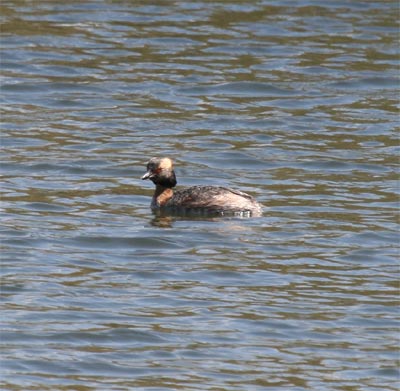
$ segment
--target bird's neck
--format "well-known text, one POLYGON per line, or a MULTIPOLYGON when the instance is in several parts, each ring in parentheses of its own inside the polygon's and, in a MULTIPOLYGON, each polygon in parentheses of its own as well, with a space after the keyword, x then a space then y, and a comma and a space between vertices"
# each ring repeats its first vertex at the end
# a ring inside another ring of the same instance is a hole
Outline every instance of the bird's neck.
POLYGON ((164 187, 160 185, 157 185, 156 188, 155 192, 153 196, 153 204, 159 207, 163 206, 172 198, 173 194, 173 190, 170 188, 164 187))

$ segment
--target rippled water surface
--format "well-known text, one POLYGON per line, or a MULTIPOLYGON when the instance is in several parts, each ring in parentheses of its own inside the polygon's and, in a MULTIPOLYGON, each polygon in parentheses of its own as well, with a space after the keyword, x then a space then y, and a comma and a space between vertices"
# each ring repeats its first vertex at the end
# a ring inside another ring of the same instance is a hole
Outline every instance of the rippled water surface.
POLYGON ((2 146, 1 361, 1 387, 5 390, 344 390, 396 390, 398 385, 398 189, 398 5, 397 1, 152 1, 3 1, 1 5, 2 146), (179 186, 200 184, 229 186, 252 194, 266 207, 261 218, 184 218, 153 215, 149 207, 153 185, 140 180, 149 157, 166 155, 175 158, 179 186))

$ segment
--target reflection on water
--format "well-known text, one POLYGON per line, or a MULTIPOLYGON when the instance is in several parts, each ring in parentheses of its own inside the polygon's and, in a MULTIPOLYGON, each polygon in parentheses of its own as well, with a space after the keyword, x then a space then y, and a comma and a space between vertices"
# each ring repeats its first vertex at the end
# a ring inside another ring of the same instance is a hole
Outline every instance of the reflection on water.
POLYGON ((135 2, 2 2, 2 90, 2 243, 1 261, 2 325, 1 386, 5 390, 64 389, 106 390, 115 389, 322 390, 395 390, 398 377, 398 188, 398 88, 397 1, 322 2, 313 0, 295 2, 135 2), (256 219, 155 216, 149 208, 154 187, 139 180, 146 162, 154 156, 170 155, 176 160, 179 186, 204 184, 230 186, 253 195, 265 206, 264 216, 256 219))

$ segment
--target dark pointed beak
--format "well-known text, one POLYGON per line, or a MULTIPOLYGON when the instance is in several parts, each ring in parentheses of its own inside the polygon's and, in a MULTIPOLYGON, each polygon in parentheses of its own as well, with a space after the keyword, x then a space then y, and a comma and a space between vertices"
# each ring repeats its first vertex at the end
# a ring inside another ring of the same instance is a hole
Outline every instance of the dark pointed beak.
POLYGON ((146 172, 141 178, 143 180, 149 179, 151 177, 152 173, 150 170, 146 172))

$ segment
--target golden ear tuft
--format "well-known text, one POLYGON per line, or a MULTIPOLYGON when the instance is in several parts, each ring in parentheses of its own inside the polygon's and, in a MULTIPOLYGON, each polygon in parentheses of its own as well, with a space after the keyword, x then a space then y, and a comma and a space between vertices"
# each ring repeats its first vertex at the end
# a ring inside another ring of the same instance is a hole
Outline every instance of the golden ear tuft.
POLYGON ((173 167, 173 162, 170 158, 166 157, 165 158, 161 158, 158 167, 164 169, 172 169, 173 167))

